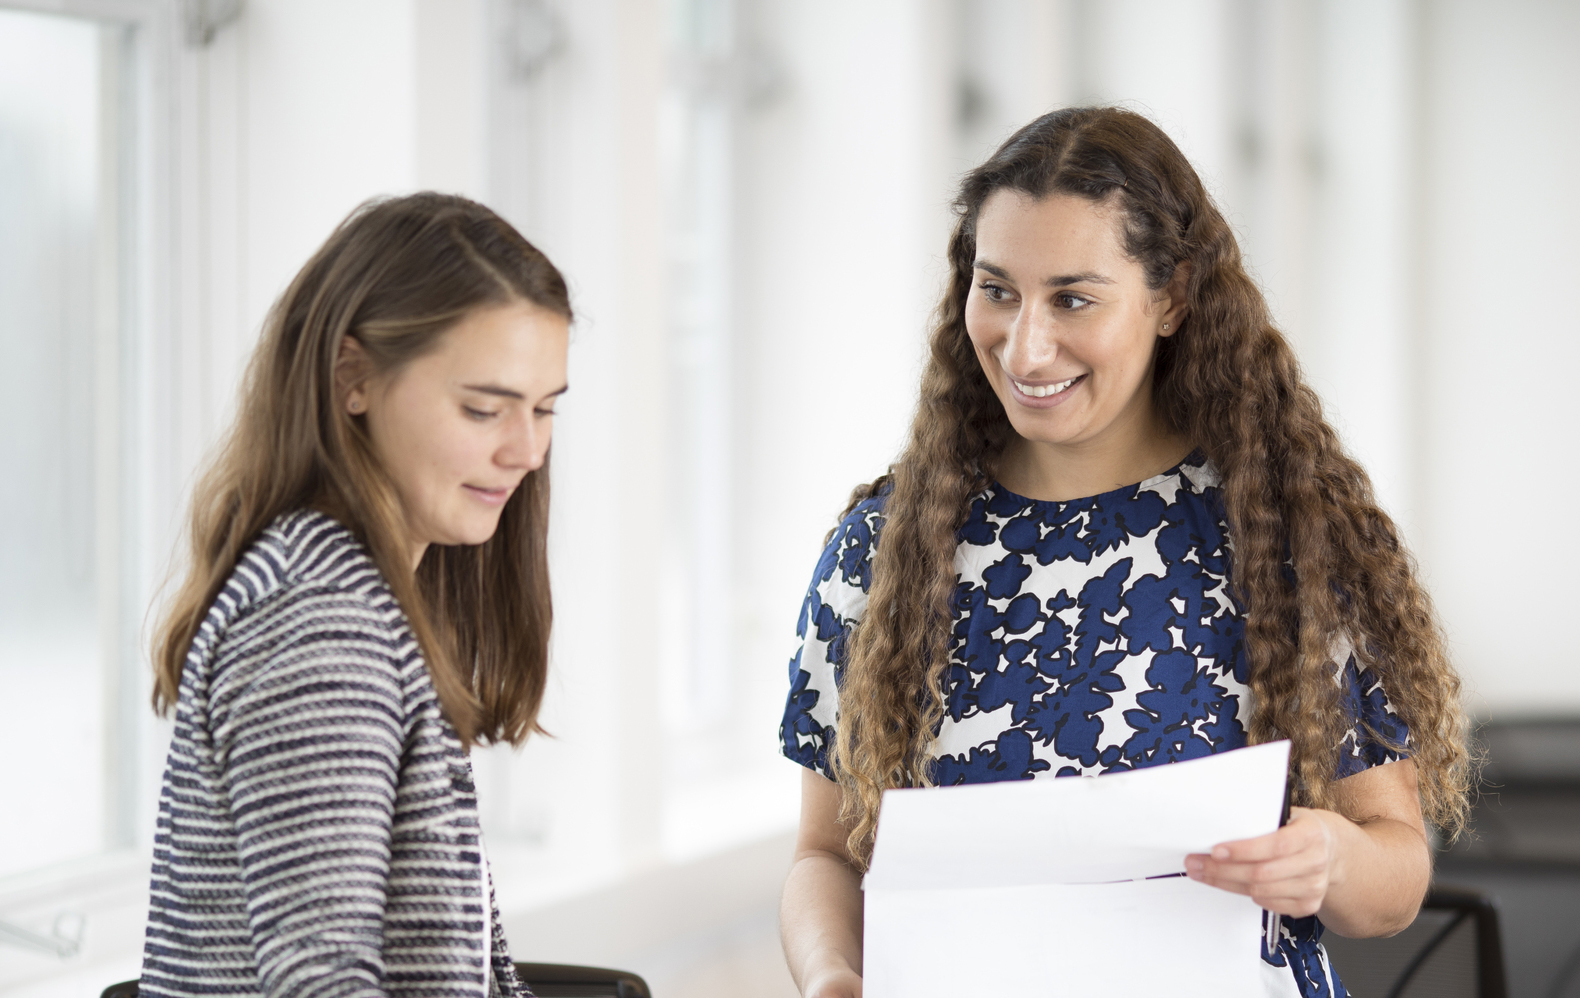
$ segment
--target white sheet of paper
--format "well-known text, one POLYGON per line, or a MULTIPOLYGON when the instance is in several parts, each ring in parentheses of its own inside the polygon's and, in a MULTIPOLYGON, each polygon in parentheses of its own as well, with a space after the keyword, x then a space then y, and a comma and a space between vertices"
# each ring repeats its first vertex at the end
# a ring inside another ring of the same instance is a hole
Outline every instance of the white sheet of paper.
POLYGON ((886 792, 865 891, 864 994, 869 998, 909 998, 924 994, 948 994, 955 998, 1009 998, 1013 996, 1168 993, 1171 997, 1254 993, 1260 976, 1260 909, 1248 899, 1180 878, 1144 880, 1182 871, 1185 854, 1207 852, 1216 844, 1276 831, 1282 807, 1289 744, 1277 742, 1099 778, 1046 779, 886 792))
POLYGON ((1248 898, 1180 877, 1119 883, 867 892, 863 994, 869 998, 1038 998, 1042 996, 1212 998, 1260 994, 1261 909, 1248 898), (905 946, 885 933, 895 930, 909 934, 905 946))

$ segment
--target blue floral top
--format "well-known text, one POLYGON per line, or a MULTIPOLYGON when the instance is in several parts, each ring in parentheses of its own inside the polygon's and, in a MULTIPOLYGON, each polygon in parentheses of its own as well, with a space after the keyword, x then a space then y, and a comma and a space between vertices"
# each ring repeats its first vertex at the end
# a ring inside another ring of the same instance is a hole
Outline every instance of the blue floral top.
MULTIPOLYGON (((939 731, 933 777, 939 785, 1064 776, 1091 776, 1203 756, 1244 746, 1250 710, 1242 612, 1228 592, 1230 545, 1215 469, 1197 452, 1173 469, 1134 486, 1064 503, 1028 499, 995 485, 973 498, 955 556, 958 581, 946 714, 939 731)), ((796 628, 800 646, 789 667, 791 687, 781 729, 783 754, 832 778, 827 755, 834 741, 846 643, 865 609, 885 496, 861 502, 837 527, 819 561, 796 628)), ((1402 757, 1366 731, 1367 724, 1391 745, 1407 745, 1408 732, 1394 713, 1375 674, 1359 670, 1348 646, 1334 649, 1354 722, 1340 749, 1341 777, 1402 757)), ((1284 917, 1276 952, 1262 951, 1270 995, 1345 996, 1321 945, 1319 919, 1284 917)))

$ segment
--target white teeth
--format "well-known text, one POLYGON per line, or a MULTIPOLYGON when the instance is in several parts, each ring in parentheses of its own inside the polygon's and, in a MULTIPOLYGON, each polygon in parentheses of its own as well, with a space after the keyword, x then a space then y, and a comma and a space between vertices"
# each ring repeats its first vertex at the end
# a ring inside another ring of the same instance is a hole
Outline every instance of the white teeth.
POLYGON ((1033 397, 1045 397, 1059 393, 1070 387, 1080 376, 1056 384, 1044 386, 1030 386, 1017 381, 1013 382, 1023 394, 1033 397))

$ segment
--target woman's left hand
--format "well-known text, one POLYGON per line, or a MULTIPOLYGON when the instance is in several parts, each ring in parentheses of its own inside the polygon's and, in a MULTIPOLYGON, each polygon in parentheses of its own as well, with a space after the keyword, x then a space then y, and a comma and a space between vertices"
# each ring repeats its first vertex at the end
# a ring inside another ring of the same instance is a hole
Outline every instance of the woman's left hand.
POLYGON ((1333 823, 1348 820, 1331 811, 1294 807, 1288 824, 1268 835, 1216 845, 1210 854, 1193 854, 1186 856, 1186 872, 1192 879, 1236 893, 1250 896, 1259 906, 1275 913, 1304 918, 1320 911, 1336 878, 1341 832, 1333 823))
POLYGON ((1430 856, 1419 801, 1414 763, 1408 759, 1371 768, 1332 783, 1335 811, 1293 807, 1290 822, 1272 834, 1214 845, 1211 855, 1195 854, 1186 857, 1186 871, 1192 879, 1252 898, 1261 907, 1280 914, 1303 918, 1318 913, 1328 929, 1352 938, 1389 935, 1400 931, 1414 919, 1431 876, 1430 856), (1364 816, 1355 821, 1344 814, 1364 816))

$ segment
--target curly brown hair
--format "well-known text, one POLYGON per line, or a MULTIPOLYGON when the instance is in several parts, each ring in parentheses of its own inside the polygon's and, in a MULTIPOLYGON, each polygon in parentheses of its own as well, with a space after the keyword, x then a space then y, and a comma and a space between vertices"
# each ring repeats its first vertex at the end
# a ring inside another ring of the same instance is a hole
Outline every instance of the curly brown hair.
POLYGON ((1023 127, 962 181, 948 250, 949 282, 939 307, 908 445, 888 474, 854 492, 850 505, 887 492, 867 608, 850 642, 833 759, 851 855, 863 866, 869 858, 883 789, 930 784, 933 749, 944 713, 955 594, 957 536, 973 496, 993 483, 1000 454, 1015 433, 972 348, 964 318, 974 268, 976 220, 990 194, 1011 189, 1035 198, 1068 193, 1118 209, 1125 252, 1142 266, 1149 288, 1160 292, 1187 265, 1181 328, 1157 347, 1152 388, 1157 408, 1170 428, 1188 437, 1218 469, 1233 549, 1230 589, 1243 611, 1253 705, 1249 741, 1291 740, 1291 775, 1297 804, 1332 808, 1340 742, 1351 724, 1332 655, 1338 641, 1352 642, 1359 666, 1375 671, 1409 734, 1424 815, 1452 838, 1464 825, 1469 770, 1459 684, 1431 605, 1394 523, 1377 505, 1367 473, 1344 451, 1245 266, 1233 233, 1188 161, 1163 131, 1143 116, 1114 107, 1059 109, 1023 127))

